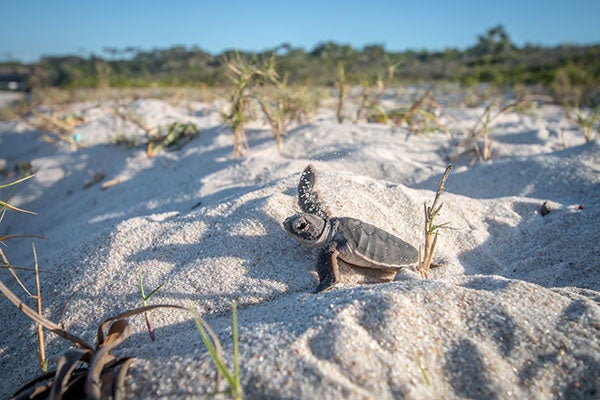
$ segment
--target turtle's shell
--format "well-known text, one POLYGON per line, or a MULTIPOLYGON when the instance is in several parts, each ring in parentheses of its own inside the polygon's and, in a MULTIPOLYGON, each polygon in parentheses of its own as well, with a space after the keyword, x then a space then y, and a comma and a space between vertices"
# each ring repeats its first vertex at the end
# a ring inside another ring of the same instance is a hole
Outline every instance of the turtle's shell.
POLYGON ((396 269, 403 268, 418 261, 418 252, 416 248, 394 235, 378 227, 354 218, 343 217, 330 219, 333 230, 333 240, 339 244, 338 249, 340 258, 350 264, 362 267, 381 269, 396 269))

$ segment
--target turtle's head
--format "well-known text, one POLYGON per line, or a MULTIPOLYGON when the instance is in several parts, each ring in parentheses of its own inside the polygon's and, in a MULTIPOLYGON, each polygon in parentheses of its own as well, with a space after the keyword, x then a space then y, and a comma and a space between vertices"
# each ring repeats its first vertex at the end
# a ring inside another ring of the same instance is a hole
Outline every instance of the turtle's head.
POLYGON ((305 213, 301 213, 288 217, 283 224, 285 229, 288 234, 305 245, 313 247, 318 246, 326 240, 329 229, 327 229, 327 221, 321 217, 317 215, 305 213))

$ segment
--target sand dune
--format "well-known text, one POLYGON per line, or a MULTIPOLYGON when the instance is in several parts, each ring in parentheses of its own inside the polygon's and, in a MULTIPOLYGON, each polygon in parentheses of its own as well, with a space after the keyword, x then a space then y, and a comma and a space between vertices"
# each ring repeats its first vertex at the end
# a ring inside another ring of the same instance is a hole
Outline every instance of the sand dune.
MULTIPOLYGON (((451 398, 598 398, 600 394, 600 151, 598 143, 584 143, 582 133, 553 105, 542 105, 534 115, 504 114, 493 128, 494 160, 470 165, 471 156, 459 155, 460 126, 471 126, 483 109, 447 108, 452 134, 415 135, 402 128, 373 124, 337 124, 331 111, 323 110, 308 124, 294 127, 285 139, 284 157, 279 157, 270 132, 258 122, 250 127, 250 153, 243 159, 230 159, 232 134, 221 124, 217 104, 191 103, 180 109, 158 100, 138 100, 130 106, 152 126, 175 120, 194 122, 201 134, 182 149, 147 158, 143 147, 129 149, 109 143, 118 132, 145 137, 140 128, 127 124, 94 103, 72 106, 86 121, 76 129, 82 148, 77 150, 45 143, 42 133, 21 122, 0 122, 0 155, 9 165, 28 160, 37 172, 35 179, 19 187, 12 203, 39 213, 38 217, 9 213, 2 223, 0 232, 44 234, 49 240, 35 241, 42 268, 55 272, 41 276, 47 317, 57 322, 70 295, 63 322, 68 329, 92 341, 98 324, 104 318, 141 305, 137 273, 141 269, 148 287, 165 284, 151 302, 193 305, 203 314, 224 343, 224 352, 231 360, 230 300, 238 299, 242 382, 247 398, 451 398), (330 291, 314 295, 316 251, 301 246, 285 234, 281 222, 297 210, 296 187, 301 170, 311 162, 319 172, 319 191, 334 215, 356 217, 384 228, 416 246, 422 241, 423 201, 431 202, 449 157, 457 164, 447 183, 441 219, 453 227, 442 232, 434 259, 443 265, 426 281, 404 272, 391 282, 367 284, 361 275, 345 270, 343 282, 330 291), (103 191, 100 183, 85 186, 98 173, 121 182, 103 191), (542 217, 539 209, 546 201, 552 212, 542 217)), ((215 370, 188 314, 159 310, 152 314, 158 341, 150 342, 142 316, 131 319, 134 334, 118 349, 118 354, 136 356, 126 387, 131 398, 194 398, 213 392, 215 370)), ((0 317, 3 328, 0 337, 0 395, 4 398, 37 374, 34 325, 5 301, 0 317)), ((13 240, 5 250, 14 265, 32 266, 30 240, 13 240)), ((65 341, 49 335, 48 349, 51 360, 70 346, 65 341)), ((2 280, 18 291, 6 272, 2 280)), ((32 276, 21 274, 26 284, 33 285, 32 276)))

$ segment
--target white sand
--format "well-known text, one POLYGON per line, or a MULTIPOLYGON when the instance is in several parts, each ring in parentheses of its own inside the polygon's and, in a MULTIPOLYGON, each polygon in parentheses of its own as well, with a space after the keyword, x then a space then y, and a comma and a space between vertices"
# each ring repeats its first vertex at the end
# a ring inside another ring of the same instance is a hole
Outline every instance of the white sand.
MULTIPOLYGON (((193 305, 205 316, 223 342, 228 360, 232 355, 230 300, 238 299, 242 382, 247 398, 489 398, 600 398, 600 145, 584 143, 582 134, 555 106, 543 105, 534 116, 502 115, 493 130, 495 160, 469 166, 470 156, 459 157, 448 181, 440 223, 448 220, 455 229, 442 231, 435 260, 446 265, 425 281, 404 273, 391 283, 365 284, 359 275, 344 274, 344 281, 333 290, 314 295, 316 251, 302 247, 283 232, 281 221, 297 210, 295 198, 299 172, 311 162, 320 174, 319 189, 334 215, 356 217, 385 228, 417 246, 421 241, 423 201, 431 202, 448 157, 457 154, 460 126, 471 127, 484 108, 445 108, 457 122, 446 121, 454 134, 413 135, 401 128, 370 124, 337 124, 332 111, 322 110, 309 124, 293 128, 285 140, 286 159, 278 157, 270 132, 258 123, 250 127, 250 154, 241 160, 230 159, 232 134, 221 124, 216 104, 191 103, 179 109, 157 100, 137 100, 129 109, 153 126, 175 120, 193 121, 202 130, 199 136, 181 150, 147 158, 143 148, 129 149, 109 144, 116 134, 145 135, 94 103, 73 106, 87 121, 76 130, 85 146, 77 151, 43 142, 43 134, 22 123, 0 122, 0 155, 9 167, 20 161, 30 161, 37 172, 35 179, 19 187, 12 203, 39 213, 36 217, 9 212, 0 226, 0 233, 41 233, 49 239, 35 241, 41 267, 55 273, 41 275, 46 316, 57 322, 69 297, 76 290, 64 313, 65 327, 92 342, 99 322, 106 317, 140 306, 138 270, 143 270, 147 291, 164 282, 164 286, 150 302, 193 305), (98 172, 124 182, 103 191, 99 184, 83 187, 98 172), (539 207, 547 200, 553 211, 542 218, 539 207)), ((158 340, 151 343, 142 316, 131 319, 134 334, 118 349, 118 354, 136 356, 126 389, 132 398, 194 398, 213 392, 215 370, 188 314, 160 310, 151 314, 158 340)), ((0 397, 4 398, 37 374, 35 326, 6 300, 2 300, 0 347, 0 397)), ((14 265, 32 266, 31 239, 11 240, 4 249, 14 265)), ((71 345, 49 334, 48 349, 52 362, 71 345)), ((3 281, 22 294, 6 272, 0 272, 3 281)), ((19 274, 33 288, 31 274, 19 274)))

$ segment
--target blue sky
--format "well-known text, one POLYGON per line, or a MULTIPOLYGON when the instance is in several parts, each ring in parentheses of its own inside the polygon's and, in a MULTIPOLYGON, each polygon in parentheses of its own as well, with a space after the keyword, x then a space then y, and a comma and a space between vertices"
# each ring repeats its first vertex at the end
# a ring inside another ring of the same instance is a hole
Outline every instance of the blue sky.
POLYGON ((531 43, 551 46, 561 43, 600 44, 600 0, 494 0, 467 0, 393 1, 379 0, 359 1, 307 0, 301 1, 271 0, 156 1, 110 0, 96 1, 74 0, 4 0, 2 4, 2 16, 0 24, 0 60, 14 59, 27 62, 36 61, 40 56, 72 54, 87 56, 92 52, 100 56, 104 47, 122 48, 133 46, 146 50, 169 47, 174 45, 197 46, 215 55, 227 49, 259 51, 274 47, 284 42, 309 50, 320 42, 330 40, 360 48, 369 44, 382 44, 389 50, 441 50, 448 47, 465 48, 473 45, 478 35, 495 25, 503 24, 516 45, 531 43))

